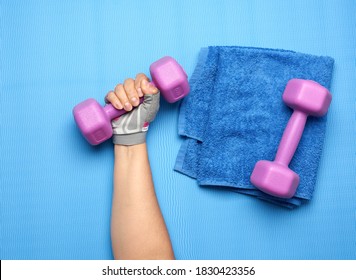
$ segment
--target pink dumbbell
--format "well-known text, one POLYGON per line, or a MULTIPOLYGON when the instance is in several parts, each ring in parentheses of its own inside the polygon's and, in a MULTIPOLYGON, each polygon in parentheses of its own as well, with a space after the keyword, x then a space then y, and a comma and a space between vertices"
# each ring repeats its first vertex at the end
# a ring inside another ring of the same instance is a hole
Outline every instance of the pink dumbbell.
MULTIPOLYGON (((127 112, 123 109, 119 111, 110 104, 103 107, 94 99, 90 98, 76 105, 73 110, 74 119, 83 135, 91 145, 95 145, 99 144, 112 137, 112 131, 111 120, 116 118, 127 112)), ((171 57, 166 56, 151 64, 150 69, 153 84, 158 88, 166 100, 170 103, 176 102, 184 97, 188 94, 190 89, 186 74, 183 68, 171 57)), ((142 102, 143 98, 139 100, 142 102)))
POLYGON ((283 95, 283 101, 290 107, 294 109, 294 111, 283 134, 274 162, 264 160, 258 161, 255 166, 250 178, 252 184, 262 191, 274 196, 284 198, 290 198, 294 196, 297 187, 299 183, 299 175, 287 168, 296 150, 303 132, 308 115, 320 117, 326 114, 332 98, 331 94, 326 88, 315 82, 310 80, 293 79, 288 82, 283 95))

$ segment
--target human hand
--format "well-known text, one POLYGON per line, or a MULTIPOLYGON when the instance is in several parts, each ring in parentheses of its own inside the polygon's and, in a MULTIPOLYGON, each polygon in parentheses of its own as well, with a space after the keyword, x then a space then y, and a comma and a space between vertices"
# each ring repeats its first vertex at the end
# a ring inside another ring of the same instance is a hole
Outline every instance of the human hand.
POLYGON ((114 91, 110 91, 106 96, 105 101, 112 104, 118 110, 124 109, 129 112, 112 121, 113 133, 113 140, 114 144, 125 145, 134 145, 144 143, 146 138, 146 134, 149 127, 149 123, 153 121, 159 109, 159 101, 160 95, 158 89, 153 84, 149 83, 149 80, 147 76, 141 73, 136 76, 135 80, 130 78, 125 80, 123 84, 119 84, 116 86, 114 91), (140 105, 139 97, 144 97, 144 102, 140 105))

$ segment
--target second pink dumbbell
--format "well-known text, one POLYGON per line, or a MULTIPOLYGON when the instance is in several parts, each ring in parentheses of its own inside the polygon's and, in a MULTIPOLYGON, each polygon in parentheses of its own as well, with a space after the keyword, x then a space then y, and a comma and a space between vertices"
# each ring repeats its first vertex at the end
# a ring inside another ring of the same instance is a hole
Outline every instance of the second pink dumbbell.
POLYGON ((283 95, 283 101, 290 107, 294 109, 294 111, 283 134, 274 162, 264 160, 258 161, 255 166, 250 178, 252 184, 262 191, 274 196, 284 198, 289 198, 293 197, 300 181, 298 174, 289 169, 288 166, 296 150, 303 132, 308 115, 319 117, 325 115, 329 107, 332 98, 330 93, 326 88, 315 82, 310 80, 297 79, 293 79, 288 82, 283 95))
MULTIPOLYGON (((112 131, 111 120, 116 118, 127 112, 124 110, 118 110, 110 104, 103 107, 94 99, 90 98, 80 103, 74 107, 73 112, 74 118, 77 125, 83 135, 91 145, 97 145, 112 137, 112 131)), ((152 82, 160 91, 163 97, 170 103, 176 102, 184 97, 188 94, 190 89, 186 74, 184 70, 172 57, 166 56, 151 64, 150 69, 150 73, 152 78, 152 82)), ((142 102, 143 98, 139 100, 142 102)))

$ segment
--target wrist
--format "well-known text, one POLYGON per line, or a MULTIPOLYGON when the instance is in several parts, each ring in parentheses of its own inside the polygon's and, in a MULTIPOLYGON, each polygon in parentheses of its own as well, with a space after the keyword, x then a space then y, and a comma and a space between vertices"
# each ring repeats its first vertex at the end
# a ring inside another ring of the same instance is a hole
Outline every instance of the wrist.
POLYGON ((120 145, 131 146, 145 143, 146 141, 146 137, 147 131, 143 131, 145 132, 141 132, 132 134, 124 134, 122 135, 118 134, 114 134, 112 140, 114 144, 120 145))
POLYGON ((143 151, 146 151, 146 143, 141 143, 143 144, 131 145, 127 145, 115 144, 114 147, 115 156, 119 157, 126 156, 130 156, 139 153, 143 151))

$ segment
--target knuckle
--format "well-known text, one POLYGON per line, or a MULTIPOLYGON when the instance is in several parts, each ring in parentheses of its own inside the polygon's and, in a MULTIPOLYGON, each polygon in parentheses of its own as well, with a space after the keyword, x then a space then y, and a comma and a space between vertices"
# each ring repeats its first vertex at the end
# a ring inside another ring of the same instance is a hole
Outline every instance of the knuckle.
POLYGON ((125 80, 124 83, 125 86, 129 86, 133 84, 134 84, 134 80, 131 78, 129 78, 125 80))
POLYGON ((143 73, 139 73, 136 75, 136 79, 138 80, 143 79, 148 77, 143 73))
POLYGON ((112 91, 108 92, 108 94, 106 95, 106 99, 111 100, 115 97, 115 93, 112 91))
POLYGON ((115 92, 117 92, 123 89, 123 85, 121 84, 117 84, 115 88, 115 92))

